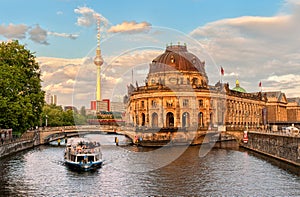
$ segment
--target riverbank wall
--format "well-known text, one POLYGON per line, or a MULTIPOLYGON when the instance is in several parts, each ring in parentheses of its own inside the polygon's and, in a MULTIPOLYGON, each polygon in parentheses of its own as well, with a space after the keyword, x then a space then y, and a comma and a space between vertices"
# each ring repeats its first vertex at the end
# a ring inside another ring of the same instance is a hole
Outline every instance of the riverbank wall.
POLYGON ((18 139, 12 139, 8 141, 6 141, 2 144, 0 146, 0 158, 17 152, 32 148, 35 146, 39 145, 39 137, 37 132, 32 131, 30 132, 26 132, 25 135, 18 139))
POLYGON ((292 164, 300 167, 300 137, 298 136, 290 136, 270 133, 248 132, 248 142, 241 145, 243 147, 263 154, 292 164))

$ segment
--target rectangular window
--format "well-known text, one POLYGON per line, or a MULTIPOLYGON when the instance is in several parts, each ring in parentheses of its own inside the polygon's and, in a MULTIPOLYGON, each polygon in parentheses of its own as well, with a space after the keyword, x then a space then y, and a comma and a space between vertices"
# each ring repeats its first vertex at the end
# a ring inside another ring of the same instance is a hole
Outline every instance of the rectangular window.
POLYGON ((141 108, 142 108, 146 107, 144 105, 144 101, 141 101, 141 108))
POLYGON ((183 107, 188 107, 189 103, 189 100, 188 99, 184 99, 183 102, 183 107))
POLYGON ((210 100, 210 107, 213 108, 214 108, 214 104, 213 100, 210 100))
POLYGON ((203 100, 201 100, 203 99, 199 100, 199 107, 203 107, 203 100))
POLYGON ((156 108, 157 104, 155 100, 152 100, 152 104, 151 102, 152 108, 156 108))
POLYGON ((173 102, 171 101, 166 101, 167 108, 168 107, 172 107, 173 106, 173 102))

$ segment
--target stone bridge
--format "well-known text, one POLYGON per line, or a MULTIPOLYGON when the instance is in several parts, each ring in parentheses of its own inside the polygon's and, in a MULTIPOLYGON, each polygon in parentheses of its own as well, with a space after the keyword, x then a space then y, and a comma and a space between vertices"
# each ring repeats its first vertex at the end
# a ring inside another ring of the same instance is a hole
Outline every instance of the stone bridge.
POLYGON ((52 127, 40 128, 39 131, 39 136, 40 144, 46 144, 52 141, 56 141, 56 140, 65 138, 66 137, 78 136, 79 134, 103 132, 106 133, 111 133, 115 132, 120 131, 120 127, 116 126, 98 125, 79 125, 75 126, 71 126, 57 127, 52 127))
POLYGON ((40 144, 44 144, 61 139, 67 137, 78 136, 79 134, 103 132, 110 133, 114 133, 127 136, 129 138, 134 142, 138 138, 142 137, 144 140, 144 144, 147 140, 149 143, 147 144, 158 144, 166 142, 171 141, 179 143, 199 144, 204 143, 208 143, 212 140, 212 136, 219 136, 217 135, 226 136, 231 136, 239 143, 241 143, 243 138, 243 130, 231 130, 223 129, 223 131, 218 131, 217 129, 207 130, 198 130, 194 128, 184 129, 184 131, 168 132, 167 130, 162 132, 144 132, 144 129, 138 129, 134 127, 126 127, 102 125, 79 125, 75 126, 55 127, 39 128, 40 144))
POLYGON ((235 140, 239 143, 241 143, 243 138, 244 132, 243 130, 225 130, 227 131, 222 131, 221 134, 226 135, 228 135, 234 137, 235 140))

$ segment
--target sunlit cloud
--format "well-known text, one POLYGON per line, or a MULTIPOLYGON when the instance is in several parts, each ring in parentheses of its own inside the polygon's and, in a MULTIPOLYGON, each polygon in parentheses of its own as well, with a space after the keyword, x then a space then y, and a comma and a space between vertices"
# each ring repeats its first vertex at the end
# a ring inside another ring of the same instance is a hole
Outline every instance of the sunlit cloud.
POLYGON ((79 15, 80 15, 77 19, 77 23, 75 23, 79 26, 82 26, 89 27, 95 24, 96 24, 97 19, 99 16, 101 21, 106 27, 109 23, 108 19, 107 19, 99 13, 98 13, 94 10, 90 8, 86 7, 79 7, 75 9, 74 8, 74 12, 79 15))
POLYGON ((267 90, 274 89, 284 90, 289 93, 295 92, 295 88, 300 90, 300 85, 295 77, 300 75, 300 36, 300 29, 299 25, 300 17, 300 5, 299 1, 286 1, 285 6, 290 7, 289 12, 282 12, 277 15, 269 17, 251 16, 244 16, 235 18, 231 18, 215 21, 199 27, 193 30, 190 35, 195 38, 201 43, 205 49, 213 58, 216 63, 223 66, 225 70, 225 75, 223 81, 228 80, 232 85, 237 77, 240 81, 244 82, 243 86, 250 91, 258 91, 258 81, 264 81, 264 84, 268 86, 267 90), (290 76, 291 72, 296 76, 290 76), (285 80, 290 80, 287 84, 285 80))
POLYGON ((123 32, 130 33, 134 33, 147 31, 151 28, 151 24, 147 22, 144 22, 138 23, 134 21, 129 21, 131 22, 125 21, 123 23, 115 25, 116 26, 109 27, 111 28, 107 31, 113 33, 118 33, 120 32, 125 33, 123 32))

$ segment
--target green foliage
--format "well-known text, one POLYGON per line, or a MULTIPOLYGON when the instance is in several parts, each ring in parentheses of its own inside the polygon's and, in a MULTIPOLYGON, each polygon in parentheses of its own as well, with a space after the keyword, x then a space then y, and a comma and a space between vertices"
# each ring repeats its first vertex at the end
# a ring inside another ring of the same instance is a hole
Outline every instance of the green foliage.
POLYGON ((80 114, 83 116, 86 116, 86 111, 85 106, 82 106, 80 110, 80 114))
POLYGON ((45 126, 46 124, 46 118, 47 120, 47 126, 53 127, 58 126, 67 126, 78 125, 82 125, 86 124, 86 117, 71 110, 64 111, 62 107, 61 106, 51 105, 45 105, 43 108, 43 114, 42 112, 43 121, 42 126, 45 126))
POLYGON ((41 83, 39 65, 35 60, 35 56, 28 50, 24 46, 19 44, 17 40, 10 42, 4 42, 0 43, 0 112, 0 128, 5 128, 3 129, 11 128, 15 131, 21 132, 26 130, 31 127, 39 125, 43 104, 44 106, 44 93, 41 89, 41 83))

